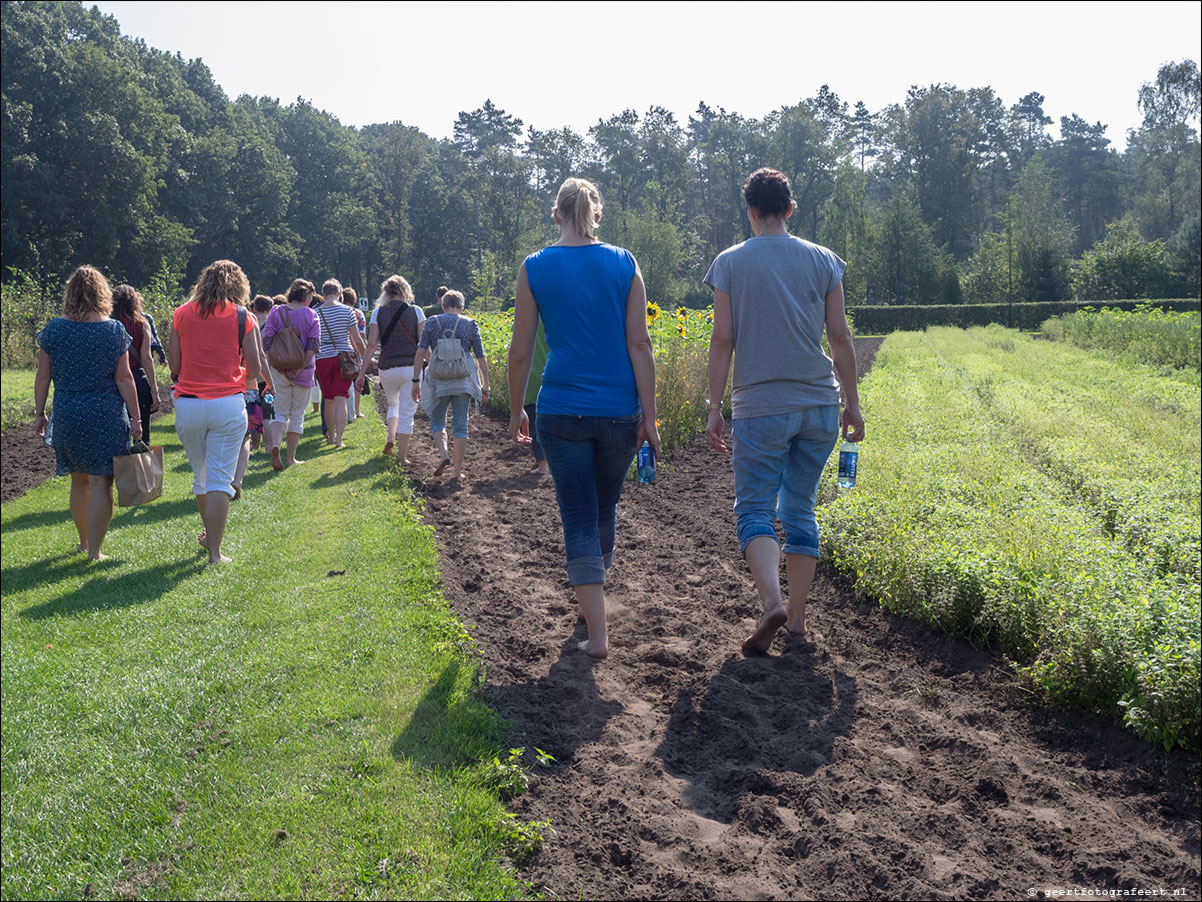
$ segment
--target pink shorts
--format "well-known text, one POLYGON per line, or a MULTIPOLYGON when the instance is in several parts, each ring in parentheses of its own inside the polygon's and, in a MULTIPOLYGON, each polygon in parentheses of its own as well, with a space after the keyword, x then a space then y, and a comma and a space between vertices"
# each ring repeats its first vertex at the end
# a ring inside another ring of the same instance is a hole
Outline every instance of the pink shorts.
POLYGON ((344 398, 348 397, 352 382, 341 377, 339 359, 335 356, 316 360, 316 374, 323 398, 328 399, 340 397, 344 398))

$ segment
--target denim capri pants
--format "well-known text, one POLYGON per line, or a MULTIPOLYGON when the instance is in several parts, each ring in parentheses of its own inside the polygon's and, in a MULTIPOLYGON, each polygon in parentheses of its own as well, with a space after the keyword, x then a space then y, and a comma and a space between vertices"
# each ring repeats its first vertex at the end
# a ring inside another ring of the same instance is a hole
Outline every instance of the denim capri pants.
POLYGON ((776 537, 775 520, 780 519, 785 536, 784 553, 820 557, 818 524, 814 512, 820 475, 839 435, 839 405, 825 405, 785 414, 734 419, 732 425, 734 444, 732 452, 735 486, 735 510, 740 551, 744 554, 751 540, 760 536, 776 537))
POLYGON ((465 393, 441 397, 429 414, 431 434, 435 434, 446 431, 446 420, 448 405, 451 409, 452 417, 452 432, 454 438, 467 439, 469 435, 468 426, 468 419, 469 407, 472 396, 465 393))
POLYGON ((613 564, 616 528, 616 510, 626 475, 635 454, 637 436, 642 420, 641 414, 623 417, 580 416, 539 413, 537 420, 538 437, 554 482, 563 529, 569 582, 572 586, 605 583, 606 570, 613 564))

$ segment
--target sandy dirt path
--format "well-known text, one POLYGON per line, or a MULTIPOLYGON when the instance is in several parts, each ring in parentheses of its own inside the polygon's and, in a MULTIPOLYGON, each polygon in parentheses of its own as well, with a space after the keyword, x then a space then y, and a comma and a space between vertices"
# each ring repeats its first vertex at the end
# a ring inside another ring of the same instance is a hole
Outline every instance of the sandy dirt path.
MULTIPOLYGON (((661 461, 655 486, 629 484, 619 508, 619 544, 609 587, 612 655, 597 663, 574 649, 584 634, 563 569, 562 535, 551 482, 528 475, 529 452, 510 444, 502 418, 474 413, 464 487, 427 477, 435 462, 421 419, 411 469, 439 539, 445 590, 479 641, 489 670, 487 697, 514 724, 512 744, 544 749, 558 759, 512 807, 522 819, 549 820, 556 831, 522 874, 545 892, 561 898, 747 899, 756 898, 1030 898, 1076 886, 1097 890, 1182 889, 1186 898, 1199 897, 1198 765, 1185 753, 1166 754, 1101 717, 1035 705, 995 655, 882 611, 821 566, 809 610, 814 641, 790 646, 779 637, 766 657, 744 658, 738 647, 759 614, 751 578, 739 555, 732 521, 733 481, 729 459, 713 453, 702 437, 661 461)), ((862 370, 876 347, 861 345, 862 370)))

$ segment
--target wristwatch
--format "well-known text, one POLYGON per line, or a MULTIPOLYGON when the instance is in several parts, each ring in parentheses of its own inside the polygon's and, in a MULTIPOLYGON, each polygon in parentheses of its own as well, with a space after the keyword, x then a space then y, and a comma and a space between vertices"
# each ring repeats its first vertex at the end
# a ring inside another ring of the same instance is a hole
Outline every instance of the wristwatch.
POLYGON ((716 403, 706 398, 705 402, 705 410, 708 414, 711 410, 716 410, 720 411, 721 406, 721 402, 716 403))

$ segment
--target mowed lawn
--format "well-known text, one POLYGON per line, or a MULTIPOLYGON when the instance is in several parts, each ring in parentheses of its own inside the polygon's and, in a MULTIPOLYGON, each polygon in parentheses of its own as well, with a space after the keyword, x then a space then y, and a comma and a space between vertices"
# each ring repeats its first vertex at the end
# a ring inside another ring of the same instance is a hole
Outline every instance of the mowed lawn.
POLYGON ((142 508, 118 510, 104 548, 111 560, 92 565, 73 551, 77 537, 67 513, 67 481, 58 478, 3 506, 2 694, 3 898, 153 897, 509 898, 526 892, 505 865, 538 831, 511 820, 498 800, 496 761, 507 726, 475 697, 480 673, 473 643, 439 592, 436 545, 392 461, 382 456, 383 429, 374 415, 348 427, 345 451, 325 451, 312 416, 300 452, 305 464, 275 475, 262 455, 253 456, 242 500, 233 504, 225 549, 235 563, 214 569, 203 564, 189 471, 169 418, 155 422, 153 441, 165 445, 167 470, 164 497, 142 508))

